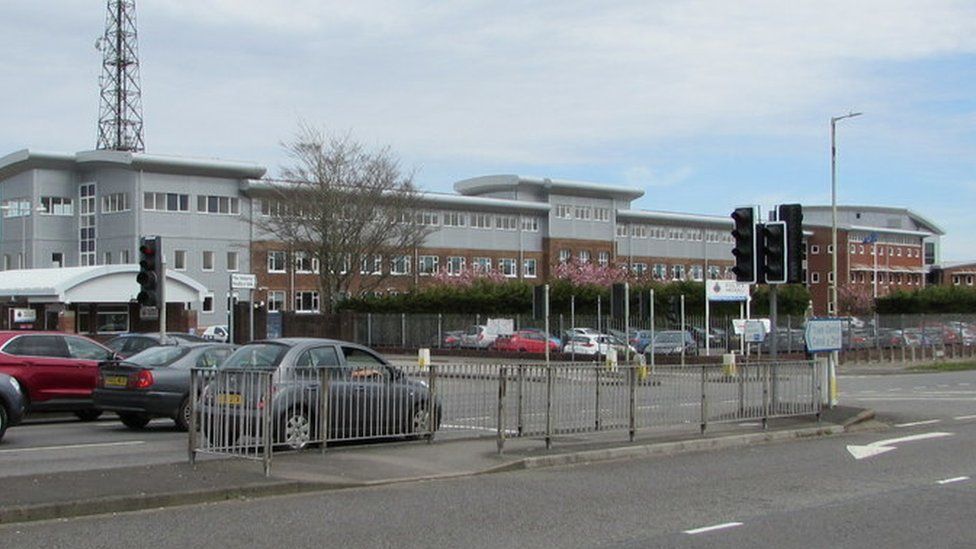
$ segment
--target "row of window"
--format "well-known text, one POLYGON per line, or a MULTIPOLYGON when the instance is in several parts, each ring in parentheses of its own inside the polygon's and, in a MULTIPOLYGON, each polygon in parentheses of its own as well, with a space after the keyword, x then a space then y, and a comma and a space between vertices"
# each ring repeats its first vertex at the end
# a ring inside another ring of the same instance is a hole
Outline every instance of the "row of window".
MULTIPOLYGON (((408 255, 387 256, 388 273, 395 276, 409 275, 412 271, 413 256, 408 255)), ((319 273, 319 260, 303 252, 294 252, 293 257, 295 272, 299 274, 319 273)), ((361 259, 359 275, 382 275, 384 267, 384 256, 378 253, 361 259)), ((441 268, 441 256, 431 255, 419 255, 417 259, 416 271, 421 275, 432 275, 438 273, 441 268)), ((269 251, 267 255, 267 272, 274 274, 287 273, 287 253, 283 251, 269 251)), ((467 258, 463 256, 449 256, 445 258, 444 269, 448 275, 455 276, 460 275, 467 267, 467 258)), ((518 277, 518 261, 513 258, 503 258, 498 260, 497 268, 499 272, 508 277, 518 277)), ((525 259, 522 268, 522 277, 534 279, 537 275, 537 259, 525 259)), ((473 268, 486 272, 493 270, 492 257, 474 257, 471 264, 473 268)), ((350 271, 350 262, 347 258, 340 267, 340 273, 344 274, 350 271)))
POLYGON ((961 285, 964 283, 969 286, 974 286, 974 275, 970 274, 966 275, 952 275, 952 281, 953 285, 961 285))
POLYGON ((712 231, 699 229, 641 224, 622 224, 617 224, 616 233, 617 237, 627 238, 667 240, 699 242, 704 241, 716 243, 733 243, 734 239, 729 231, 712 231))
MULTIPOLYGON (((879 283, 905 284, 908 285, 921 285, 921 275, 909 273, 897 273, 877 272, 877 279, 879 283)), ((850 283, 875 283, 875 272, 858 271, 850 273, 850 283)), ((832 276, 827 278, 832 280, 832 276)))
MULTIPOLYGON (((154 192, 144 192, 143 208, 148 211, 189 212, 190 194, 154 192)), ((196 213, 201 213, 223 215, 238 215, 240 211, 240 200, 236 197, 205 195, 197 195, 196 213)))
POLYGON ((610 208, 581 205, 559 204, 555 205, 555 217, 560 219, 609 222, 611 217, 610 208))
POLYGON ((885 256, 887 251, 887 256, 892 257, 902 257, 904 252, 904 256, 911 258, 921 258, 921 248, 915 247, 905 247, 879 246, 875 247, 874 245, 868 244, 866 248, 864 244, 850 244, 850 251, 851 255, 867 255, 872 256, 875 252, 876 248, 878 256, 885 256))
MULTIPOLYGON (((187 268, 187 250, 173 250, 172 269, 179 271, 185 271, 187 268)), ((216 271, 215 259, 216 253, 212 251, 202 251, 201 256, 201 271, 216 271)), ((224 266, 228 272, 235 272, 239 270, 239 254, 235 251, 228 251, 226 254, 226 261, 224 266)))

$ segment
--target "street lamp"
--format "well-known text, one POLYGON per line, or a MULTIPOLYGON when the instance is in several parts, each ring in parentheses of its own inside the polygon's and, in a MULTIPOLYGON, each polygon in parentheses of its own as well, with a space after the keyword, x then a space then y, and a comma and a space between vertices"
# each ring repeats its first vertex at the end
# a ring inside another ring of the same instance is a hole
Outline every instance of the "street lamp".
POLYGON ((19 213, 22 220, 21 251, 21 256, 23 263, 17 267, 23 269, 27 268, 28 263, 26 249, 26 220, 30 215, 32 210, 42 214, 47 211, 43 205, 39 205, 33 208, 29 207, 29 202, 27 202, 28 206, 26 210, 22 207, 24 202, 17 202, 16 205, 12 204, 8 204, 0 206, 0 210, 7 211, 15 211, 19 213))
POLYGON ((851 118, 862 115, 862 113, 849 112, 848 114, 836 117, 831 117, 830 121, 831 141, 831 201, 832 223, 832 274, 833 282, 831 288, 831 301, 833 304, 833 314, 837 315, 839 311, 838 306, 838 264, 837 219, 836 188, 836 142, 835 138, 836 126, 836 122, 847 118, 851 118))

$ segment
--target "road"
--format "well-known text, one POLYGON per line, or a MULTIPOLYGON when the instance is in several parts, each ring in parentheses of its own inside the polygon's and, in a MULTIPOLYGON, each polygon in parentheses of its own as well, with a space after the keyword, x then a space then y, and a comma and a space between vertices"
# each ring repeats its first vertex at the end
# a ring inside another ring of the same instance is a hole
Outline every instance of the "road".
MULTIPOLYGON (((0 547, 130 547, 139 540, 151 539, 157 547, 218 546, 375 546, 426 547, 432 545, 478 547, 865 547, 972 547, 976 539, 972 523, 976 493, 976 372, 840 378, 844 403, 870 405, 895 426, 888 430, 720 451, 342 491, 321 494, 224 503, 72 520, 0 527, 0 547), (893 448, 883 453, 856 460, 847 447, 879 447, 893 448)), ((139 436, 117 430, 111 422, 83 426, 107 441, 139 436)), ((169 447, 183 437, 161 422, 153 442, 169 447)), ((79 423, 19 427, 25 430, 60 430, 79 423)))

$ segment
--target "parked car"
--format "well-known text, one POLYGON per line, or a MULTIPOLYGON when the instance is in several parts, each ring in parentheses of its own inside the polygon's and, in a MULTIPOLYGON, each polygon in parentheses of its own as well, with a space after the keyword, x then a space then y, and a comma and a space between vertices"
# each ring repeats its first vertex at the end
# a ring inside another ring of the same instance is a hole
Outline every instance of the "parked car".
POLYGON ((284 338, 249 343, 238 348, 217 370, 228 376, 218 389, 211 385, 204 390, 201 412, 205 422, 224 427, 204 431, 205 436, 218 438, 215 443, 225 442, 219 439, 253 436, 263 410, 271 410, 275 415, 271 418, 273 443, 299 449, 322 437, 319 433, 320 383, 311 373, 315 368, 329 371, 329 437, 334 438, 379 438, 399 436, 418 436, 440 426, 441 406, 439 400, 432 401, 426 383, 412 379, 368 347, 343 341, 311 338, 284 338), (273 371, 270 408, 247 373, 273 371))
POLYGON ((141 429, 154 417, 168 417, 174 420, 178 429, 186 430, 190 420, 190 406, 189 401, 191 368, 215 368, 230 356, 235 347, 228 344, 211 342, 156 346, 147 349, 122 361, 109 361, 101 364, 97 387, 93 393, 94 405, 101 410, 116 412, 124 425, 132 429, 141 429))
POLYGON ((462 336, 461 341, 461 346, 467 348, 488 349, 499 335, 499 334, 489 331, 488 327, 484 325, 474 325, 469 327, 462 336))
POLYGON ((95 420, 101 413, 93 404, 92 395, 98 376, 98 363, 117 357, 112 350, 84 336, 57 332, 34 332, 2 331, 0 335, 0 372, 13 377, 19 384, 26 401, 27 412, 52 411, 72 411, 83 421, 95 420))
POLYGON ((206 328, 202 335, 203 339, 209 341, 228 342, 229 336, 229 331, 227 325, 214 325, 206 328))
POLYGON ((591 355, 607 355, 610 349, 614 349, 619 353, 625 353, 629 348, 630 352, 636 353, 636 350, 622 341, 609 335, 603 334, 593 335, 589 334, 583 335, 575 335, 570 337, 563 350, 564 353, 572 354, 591 355))
MULTIPOLYGON (((526 353, 545 353, 547 339, 542 332, 521 330, 513 334, 498 337, 493 344, 493 349, 501 351, 519 352, 526 353)), ((559 352, 560 348, 559 342, 552 338, 548 338, 548 344, 551 352, 559 352)))
POLYGON ((646 346, 644 352, 645 354, 668 355, 681 354, 683 349, 685 354, 694 354, 697 350, 697 345, 691 333, 687 331, 671 330, 656 333, 654 337, 653 343, 646 346))
MULTIPOLYGON (((123 358, 131 356, 151 347, 157 346, 162 344, 160 333, 128 333, 119 335, 105 342, 105 346, 109 348, 123 358)), ((176 332, 176 333, 166 333, 167 343, 196 343, 208 341, 202 337, 194 334, 176 332)))
POLYGON ((22 419, 24 412, 24 397, 19 382, 14 378, 5 374, 0 374, 0 439, 1 441, 8 427, 19 424, 22 419))
MULTIPOLYGON (((536 333, 542 336, 547 335, 545 331, 540 328, 524 327, 519 331, 526 332, 536 333)), ((554 335, 548 333, 548 338, 552 341, 556 343, 559 348, 562 348, 562 340, 554 335)))
POLYGON ((463 336, 465 332, 461 329, 456 331, 448 331, 443 333, 441 338, 440 345, 444 348, 460 348, 461 346, 463 336))

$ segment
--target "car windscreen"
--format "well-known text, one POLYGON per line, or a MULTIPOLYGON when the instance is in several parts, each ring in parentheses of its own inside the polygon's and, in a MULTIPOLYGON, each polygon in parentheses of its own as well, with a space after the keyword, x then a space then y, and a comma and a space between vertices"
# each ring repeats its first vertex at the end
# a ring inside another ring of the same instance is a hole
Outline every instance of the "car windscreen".
POLYGON ((673 333, 661 333, 657 335, 655 339, 655 343, 673 343, 677 344, 682 342, 682 337, 680 333, 675 332, 673 333))
POLYGON ((289 349, 286 345, 267 343, 256 343, 243 346, 236 351, 220 365, 218 369, 275 369, 289 349))
POLYGON ((188 347, 167 345, 165 346, 158 346, 149 348, 134 355, 124 361, 128 363, 143 367, 160 367, 169 365, 186 355, 189 351, 188 347))

